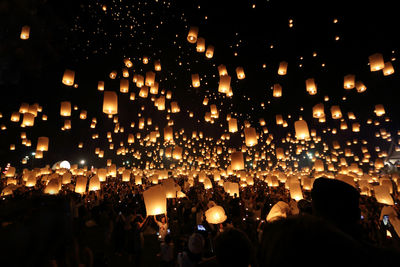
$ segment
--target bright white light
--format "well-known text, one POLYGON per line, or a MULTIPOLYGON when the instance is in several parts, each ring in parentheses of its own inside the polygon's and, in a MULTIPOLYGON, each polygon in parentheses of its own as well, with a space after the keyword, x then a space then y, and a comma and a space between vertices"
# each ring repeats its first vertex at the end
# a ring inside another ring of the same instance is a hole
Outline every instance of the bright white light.
POLYGON ((80 164, 84 165, 82 164, 85 164, 85 160, 81 160, 80 163, 80 164))
POLYGON ((69 167, 71 167, 69 162, 67 161, 62 161, 60 164, 60 168, 69 169, 71 168, 69 167))
POLYGON ((31 154, 32 156, 36 156, 34 155, 37 153, 33 152, 31 154))

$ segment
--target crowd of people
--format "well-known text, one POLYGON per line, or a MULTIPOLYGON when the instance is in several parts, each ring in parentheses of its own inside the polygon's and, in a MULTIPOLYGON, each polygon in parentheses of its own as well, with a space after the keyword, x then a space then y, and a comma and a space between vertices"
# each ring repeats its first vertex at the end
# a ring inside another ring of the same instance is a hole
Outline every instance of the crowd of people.
MULTIPOLYGON (((212 189, 205 189, 202 183, 197 182, 185 192, 187 197, 168 199, 166 215, 147 216, 142 193, 150 184, 137 185, 114 178, 102 183, 101 190, 78 194, 65 187, 56 195, 42 194, 45 184, 38 181, 37 185, 31 188, 20 186, 9 196, 1 198, 0 206, 2 266, 177 266, 181 267, 198 266, 287 266, 294 264, 303 264, 307 266, 332 266, 340 264, 349 264, 360 266, 391 264, 399 260, 400 239, 390 224, 383 224, 380 215, 383 205, 376 202, 374 198, 360 195, 357 189, 343 182, 334 179, 320 178, 315 181, 312 191, 304 191, 304 199, 297 201, 291 199, 288 191, 284 186, 270 187, 263 181, 255 179, 255 185, 241 188, 239 196, 231 196, 215 183, 212 189), (205 218, 204 212, 214 204, 224 207, 228 219, 220 224, 209 224, 205 218), (277 202, 284 202, 288 207, 279 218, 265 220, 271 209, 277 202)), ((186 177, 176 177, 175 181, 182 187, 186 177)), ((5 179, 1 179, 1 190, 5 185, 5 179)), ((397 202, 394 208, 399 214, 397 202)))

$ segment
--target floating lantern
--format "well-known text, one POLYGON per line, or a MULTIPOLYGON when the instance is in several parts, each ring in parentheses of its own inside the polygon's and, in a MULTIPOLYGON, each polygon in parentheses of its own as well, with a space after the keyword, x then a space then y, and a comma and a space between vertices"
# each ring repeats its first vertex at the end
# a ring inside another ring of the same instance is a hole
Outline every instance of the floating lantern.
POLYGON ((388 76, 394 73, 394 69, 392 63, 390 62, 386 62, 384 65, 383 72, 384 76, 388 76))
POLYGON ((355 75, 351 74, 344 76, 344 89, 349 90, 354 88, 355 86, 355 75))
POLYGON ((18 112, 13 112, 11 115, 10 121, 11 120, 13 122, 19 122, 20 118, 20 113, 18 112))
POLYGON ((64 72, 64 74, 62 79, 62 83, 68 86, 72 86, 74 83, 75 71, 67 69, 64 72))
POLYGON ((339 106, 335 105, 333 105, 330 110, 331 110, 331 114, 333 119, 338 119, 342 118, 342 114, 339 106))
POLYGON ((238 131, 237 120, 238 119, 232 118, 231 118, 228 123, 229 128, 229 132, 234 133, 238 131))
POLYGON ((227 217, 223 208, 224 207, 218 206, 217 205, 212 207, 206 211, 205 212, 206 219, 208 223, 213 224, 219 224, 224 222, 227 218, 227 217))
POLYGON ((243 67, 240 67, 240 66, 236 68, 237 77, 240 81, 241 80, 245 78, 245 75, 243 67))
POLYGON ((77 193, 78 193, 82 194, 86 192, 87 178, 83 176, 78 176, 76 180, 75 191, 77 193))
POLYGON ((278 98, 282 96, 282 88, 280 84, 274 84, 273 87, 273 97, 274 97, 278 98))
POLYGON ((47 137, 39 137, 38 139, 37 146, 36 150, 39 151, 48 151, 49 142, 49 138, 47 137))
POLYGON ((161 71, 161 65, 160 60, 156 60, 154 63, 154 69, 157 71, 161 71))
POLYGON ((25 25, 25 26, 22 27, 20 35, 20 39, 25 40, 29 39, 30 35, 30 26, 25 25))
POLYGON ((375 111, 374 109, 375 114, 379 117, 379 116, 383 116, 385 114, 385 110, 383 105, 381 104, 377 104, 379 105, 375 105, 375 111))
POLYGON ((128 93, 129 91, 129 80, 127 79, 120 79, 120 92, 123 93, 128 93))
POLYGON ((317 92, 317 88, 315 82, 313 78, 311 78, 306 80, 306 88, 307 92, 311 95, 315 95, 317 92))
POLYGON ((147 216, 157 215, 166 213, 166 207, 167 205, 165 189, 160 185, 156 185, 151 187, 145 191, 143 193, 144 202, 146 207, 146 212, 147 216))
POLYGON ((116 92, 112 91, 104 91, 103 106, 103 112, 106 114, 110 115, 114 115, 118 113, 118 98, 116 92))
POLYGON ((198 31, 199 31, 198 27, 196 27, 192 26, 191 28, 190 26, 189 32, 187 38, 188 42, 193 44, 197 42, 198 31))
POLYGON ((68 101, 63 101, 62 103, 61 101, 60 115, 66 117, 72 116, 71 115, 71 103, 68 101))
POLYGON ((296 138, 299 140, 309 139, 310 137, 308 126, 306 121, 302 120, 298 120, 300 121, 296 121, 294 125, 295 126, 296 138))
POLYGON ((244 129, 245 138, 245 142, 246 146, 252 147, 251 146, 257 145, 258 141, 257 140, 257 134, 255 128, 249 127, 244 129))
POLYGON ((192 74, 192 86, 196 88, 200 86, 200 81, 199 74, 192 74))
POLYGON ((197 40, 197 44, 196 49, 197 52, 201 52, 200 53, 205 51, 205 39, 201 37, 200 36, 197 40))
POLYGON ((236 152, 232 152, 231 157, 231 165, 233 170, 243 170, 244 168, 244 162, 243 153, 238 151, 236 152))
POLYGON ((320 103, 316 104, 313 108, 313 118, 319 118, 317 119, 324 117, 325 117, 324 108, 324 107, 323 103, 320 103))
POLYGON ((380 53, 376 53, 370 56, 369 57, 370 70, 373 72, 374 71, 378 71, 384 68, 385 64, 384 62, 383 55, 380 53))
POLYGON ((205 53, 207 58, 210 59, 213 57, 214 51, 214 46, 210 45, 207 47, 206 53, 205 53))
POLYGON ((280 62, 278 70, 278 75, 285 75, 287 74, 287 70, 288 64, 286 61, 281 61, 283 62, 280 62))
POLYGON ((218 92, 222 93, 226 93, 228 92, 230 87, 231 77, 228 75, 222 75, 224 76, 220 76, 219 86, 218 88, 218 92))
POLYGON ((147 98, 148 97, 149 87, 145 86, 142 86, 139 92, 139 96, 143 98, 147 98))
POLYGON ((100 181, 98 175, 94 175, 89 181, 89 189, 87 190, 92 191, 96 191, 101 189, 100 181))
POLYGON ((155 81, 155 73, 152 71, 148 71, 147 73, 146 71, 145 85, 150 87, 154 85, 155 81))

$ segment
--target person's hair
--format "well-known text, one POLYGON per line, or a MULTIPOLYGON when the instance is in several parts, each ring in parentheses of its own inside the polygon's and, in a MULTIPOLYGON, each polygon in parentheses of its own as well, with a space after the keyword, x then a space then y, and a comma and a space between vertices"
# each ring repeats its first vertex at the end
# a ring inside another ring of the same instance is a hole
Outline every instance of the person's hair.
POLYGON ((215 240, 215 249, 216 257, 220 267, 236 266, 241 267, 239 266, 247 267, 251 263, 253 256, 253 247, 249 239, 246 234, 242 231, 238 229, 234 228, 230 228, 218 235, 215 240))
POLYGON ((342 265, 355 266, 359 266, 366 264, 364 260, 368 258, 361 245, 349 236, 338 229, 326 220, 310 215, 304 215, 300 216, 294 216, 268 223, 264 227, 260 246, 257 257, 258 261, 260 267, 287 266, 300 266, 304 265, 309 266, 338 266, 342 265))

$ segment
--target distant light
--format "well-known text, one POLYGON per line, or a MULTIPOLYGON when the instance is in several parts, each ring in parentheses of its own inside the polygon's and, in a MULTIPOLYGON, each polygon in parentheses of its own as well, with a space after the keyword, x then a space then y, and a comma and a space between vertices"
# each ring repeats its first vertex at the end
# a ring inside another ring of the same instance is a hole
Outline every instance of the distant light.
POLYGON ((60 164, 60 168, 66 169, 70 169, 70 167, 71 167, 69 162, 67 161, 62 161, 60 164))
POLYGON ((34 156, 37 154, 34 152, 32 152, 31 155, 34 156))

